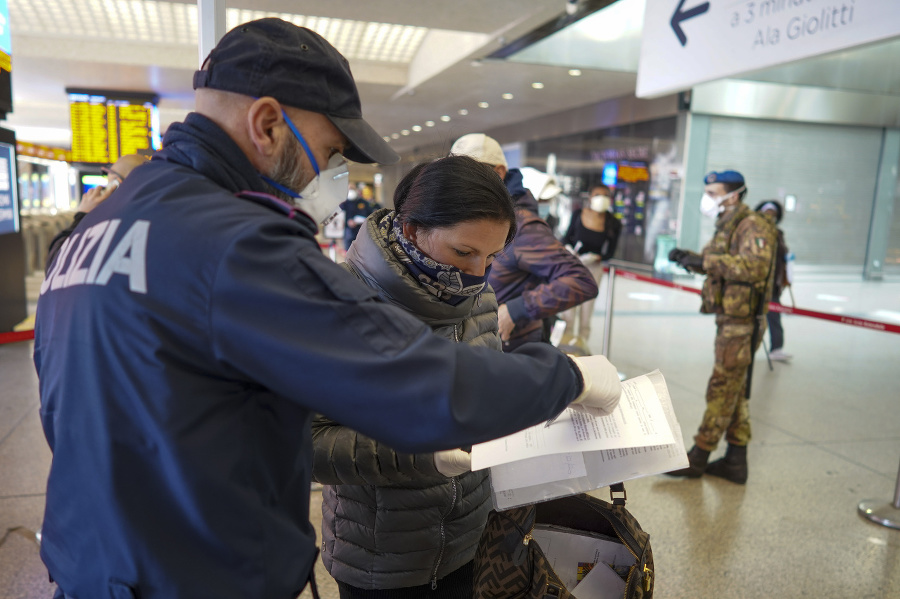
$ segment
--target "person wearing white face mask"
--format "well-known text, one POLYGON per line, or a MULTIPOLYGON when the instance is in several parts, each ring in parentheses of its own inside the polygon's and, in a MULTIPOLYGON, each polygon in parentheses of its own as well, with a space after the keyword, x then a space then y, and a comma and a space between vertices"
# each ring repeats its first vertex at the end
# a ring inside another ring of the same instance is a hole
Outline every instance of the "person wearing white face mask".
POLYGON ((700 254, 682 249, 672 249, 668 258, 690 271, 707 275, 703 285, 701 313, 716 313, 715 366, 708 384, 706 397, 707 407, 692 448, 688 453, 690 466, 667 474, 695 478, 707 473, 740 484, 745 484, 748 477, 746 450, 751 437, 748 399, 753 358, 765 331, 765 316, 774 281, 775 269, 776 230, 770 221, 743 203, 747 188, 743 177, 739 172, 729 170, 706 174, 705 190, 700 209, 703 214, 716 220, 716 234, 700 254), (724 434, 729 445, 725 457, 710 463, 708 459, 724 434))
POLYGON ((535 344, 512 355, 439 338, 425 323, 384 299, 321 252, 315 234, 347 194, 345 161, 393 163, 400 158, 362 117, 359 94, 346 59, 320 35, 280 19, 268 18, 239 25, 223 36, 195 76, 196 110, 167 129, 162 149, 79 222, 52 263, 41 290, 36 316, 34 360, 39 379, 42 426, 52 455, 42 532, 41 556, 57 586, 56 597, 139 597, 146 599, 210 597, 294 599, 310 581, 318 550, 309 512, 312 461, 311 416, 316 412, 390 447, 411 454, 445 451, 503 436, 553 417, 573 401, 613 410, 622 391, 614 367, 602 357, 569 358, 549 345, 535 344))
MULTIPOLYGON (((614 256, 622 227, 621 222, 610 212, 612 193, 611 189, 605 185, 598 185, 591 189, 590 196, 581 209, 574 212, 568 229, 562 240, 568 249, 578 256, 591 272, 598 286, 603 275, 603 263, 614 256)), ((566 323, 566 331, 562 344, 576 347, 586 354, 592 353, 588 344, 591 330, 591 320, 596 299, 593 298, 561 314, 566 323)))

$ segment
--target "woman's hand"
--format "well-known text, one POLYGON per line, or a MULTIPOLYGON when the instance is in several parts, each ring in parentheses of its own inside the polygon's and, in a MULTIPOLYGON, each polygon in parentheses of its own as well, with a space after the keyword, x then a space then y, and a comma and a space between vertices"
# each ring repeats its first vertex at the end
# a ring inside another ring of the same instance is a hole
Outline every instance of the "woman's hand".
POLYGON ((77 209, 78 212, 89 213, 112 194, 119 185, 118 181, 115 180, 105 187, 95 187, 89 190, 83 195, 81 200, 77 209))
POLYGON ((512 332, 515 327, 515 325, 509 314, 506 304, 501 304, 498 309, 498 315, 499 333, 502 341, 508 341, 512 332))

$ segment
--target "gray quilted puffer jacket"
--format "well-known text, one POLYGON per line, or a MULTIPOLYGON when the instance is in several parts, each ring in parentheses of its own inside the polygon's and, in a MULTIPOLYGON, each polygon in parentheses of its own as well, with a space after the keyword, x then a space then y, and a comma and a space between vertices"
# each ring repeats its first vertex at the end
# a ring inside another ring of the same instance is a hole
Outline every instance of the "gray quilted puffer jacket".
MULTIPOLYGON (((314 478, 323 484, 322 557, 327 570, 337 580, 365 589, 384 589, 433 584, 473 559, 491 506, 487 471, 471 472, 449 479, 434 469, 433 454, 403 454, 320 415, 313 422, 314 478)), ((435 333, 456 341, 500 349, 496 297, 488 286, 478 302, 472 297, 454 307, 427 292, 390 251, 376 224, 391 211, 383 209, 372 214, 348 252, 346 267, 390 302, 400 306, 431 326, 435 333)))

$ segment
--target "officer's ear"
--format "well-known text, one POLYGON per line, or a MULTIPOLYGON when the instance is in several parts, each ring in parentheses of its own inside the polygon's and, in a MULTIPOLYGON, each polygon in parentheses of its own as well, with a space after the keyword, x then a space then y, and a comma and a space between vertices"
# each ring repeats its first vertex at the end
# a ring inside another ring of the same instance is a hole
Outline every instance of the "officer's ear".
POLYGON ((259 157, 264 160, 273 159, 280 155, 280 147, 283 142, 283 130, 286 129, 280 104, 272 97, 263 97, 254 101, 248 109, 246 117, 247 130, 249 140, 255 149, 259 157))

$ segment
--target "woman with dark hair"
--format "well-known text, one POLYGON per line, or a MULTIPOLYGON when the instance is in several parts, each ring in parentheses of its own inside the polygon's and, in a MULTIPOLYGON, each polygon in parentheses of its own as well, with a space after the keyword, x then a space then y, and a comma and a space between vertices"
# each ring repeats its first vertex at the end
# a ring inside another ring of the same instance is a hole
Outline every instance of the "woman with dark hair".
MULTIPOLYGON (((587 266, 599 287, 603 274, 603 262, 610 260, 615 253, 622 227, 621 223, 610 210, 612 206, 612 191, 608 186, 600 184, 591 189, 590 196, 581 209, 575 211, 572 216, 569 228, 562 240, 568 249, 581 258, 582 262, 587 266)), ((591 354, 589 344, 592 317, 596 298, 593 298, 560 314, 567 324, 563 344, 577 349, 586 354, 591 354)))
MULTIPOLYGON (((470 455, 461 449, 414 455, 400 453, 333 421, 318 416, 313 423, 314 478, 323 484, 322 558, 327 570, 337 580, 341 598, 471 598, 473 591, 473 558, 491 506, 488 471, 470 472, 470 455)), ((451 156, 416 166, 399 184, 394 196, 395 210, 381 209, 369 216, 346 256, 346 267, 388 301, 405 309, 431 326, 435 333, 458 342, 500 350, 496 297, 486 281, 494 258, 513 238, 517 227, 513 203, 504 185, 490 167, 465 156, 451 156)), ((415 414, 407 425, 415 427, 415 414)))
MULTIPOLYGON (((780 304, 780 298, 785 288, 791 286, 790 275, 787 268, 787 258, 789 251, 785 241, 783 231, 777 227, 783 216, 783 207, 777 200, 765 200, 756 206, 754 210, 769 218, 776 225, 777 240, 773 291, 771 301, 780 304)), ((794 356, 783 351, 784 337, 780 313, 769 309, 766 315, 770 336, 770 349, 769 356, 771 360, 787 362, 794 356)))

